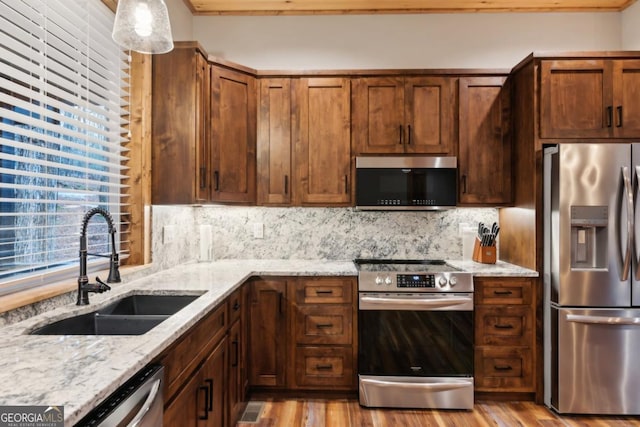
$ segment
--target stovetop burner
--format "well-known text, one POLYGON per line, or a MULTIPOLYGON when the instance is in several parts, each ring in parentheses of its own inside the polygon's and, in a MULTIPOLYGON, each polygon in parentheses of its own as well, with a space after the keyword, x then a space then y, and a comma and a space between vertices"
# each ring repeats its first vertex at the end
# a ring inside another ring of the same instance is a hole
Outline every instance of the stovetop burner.
POLYGON ((420 260, 398 259, 355 259, 354 261, 359 271, 376 272, 394 272, 403 273, 416 272, 433 273, 458 271, 460 270, 449 265, 443 260, 420 260))

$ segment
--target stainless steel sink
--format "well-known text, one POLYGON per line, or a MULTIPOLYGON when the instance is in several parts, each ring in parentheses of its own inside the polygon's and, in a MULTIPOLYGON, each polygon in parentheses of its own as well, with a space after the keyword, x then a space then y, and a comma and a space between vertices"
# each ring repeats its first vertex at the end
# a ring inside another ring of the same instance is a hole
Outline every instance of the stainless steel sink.
POLYGON ((147 295, 135 294, 121 298, 106 306, 96 311, 67 318, 45 325, 30 332, 31 335, 140 335, 147 332, 198 298, 201 295, 147 295))

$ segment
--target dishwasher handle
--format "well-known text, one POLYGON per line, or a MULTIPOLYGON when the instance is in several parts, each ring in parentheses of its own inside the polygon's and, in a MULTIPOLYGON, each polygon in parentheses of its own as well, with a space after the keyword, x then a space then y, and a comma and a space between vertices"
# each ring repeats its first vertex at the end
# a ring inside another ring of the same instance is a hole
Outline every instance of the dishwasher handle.
POLYGON ((156 379, 153 384, 151 389, 143 405, 131 422, 127 427, 139 427, 144 418, 149 411, 151 407, 154 403, 158 395, 162 381, 161 379, 156 379))

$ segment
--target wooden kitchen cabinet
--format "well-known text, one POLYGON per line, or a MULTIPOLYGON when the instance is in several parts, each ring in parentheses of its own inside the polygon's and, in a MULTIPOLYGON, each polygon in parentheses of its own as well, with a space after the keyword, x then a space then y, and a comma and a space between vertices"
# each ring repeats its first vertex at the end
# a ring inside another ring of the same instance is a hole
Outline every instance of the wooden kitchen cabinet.
POLYGON ((259 80, 259 99, 257 145, 257 201, 259 205, 275 205, 286 206, 292 203, 292 139, 291 126, 292 122, 291 95, 291 78, 266 78, 259 80))
POLYGON ((212 200, 218 202, 255 203, 256 198, 256 100, 255 77, 241 72, 212 64, 210 81, 211 89, 211 138, 212 200))
POLYGON ((228 299, 229 321, 230 325, 229 330, 229 353, 227 370, 228 372, 228 427, 235 426, 245 406, 248 383, 247 378, 246 350, 247 308, 248 297, 247 292, 248 286, 243 286, 235 291, 228 299))
POLYGON ((251 282, 250 331, 249 365, 250 369, 250 386, 258 389, 297 390, 323 390, 356 391, 356 312, 354 295, 356 288, 354 279, 350 277, 302 277, 300 278, 256 279, 251 282))
POLYGON ((512 140, 510 130, 510 91, 506 77, 497 76, 493 77, 484 76, 480 77, 460 77, 459 82, 459 141, 458 158, 459 190, 458 205, 504 205, 512 203, 512 140))
POLYGON ((293 80, 293 136, 295 167, 295 205, 347 206, 351 205, 351 188, 350 97, 350 87, 348 78, 319 77, 317 78, 301 78, 293 80))
POLYGON ((286 347, 288 343, 287 324, 288 305, 286 299, 287 280, 265 279, 253 280, 250 284, 249 330, 249 385, 253 387, 260 387, 283 388, 286 383, 286 372, 287 354, 286 347))
POLYGON ((412 153, 419 154, 454 154, 456 145, 456 91, 455 84, 456 78, 429 76, 427 77, 375 77, 352 79, 353 92, 352 99, 353 143, 356 154, 412 153))
POLYGON ((177 42, 174 50, 167 54, 153 55, 153 68, 152 143, 151 147, 152 161, 151 174, 152 198, 153 204, 180 204, 203 203, 209 201, 211 184, 209 129, 209 65, 203 51, 194 44, 177 42))
POLYGON ((200 427, 204 426, 211 427, 225 427, 225 414, 226 384, 225 375, 227 338, 224 337, 206 359, 190 380, 165 409, 163 424, 169 426, 200 427))
POLYGON ((522 393, 535 393, 535 387, 535 295, 533 287, 534 281, 528 278, 498 277, 478 277, 474 279, 475 293, 475 371, 474 376, 475 390, 481 392, 522 393))
POLYGON ((640 137, 640 60, 628 59, 591 59, 545 60, 540 61, 540 138, 571 139, 636 138, 640 137))
POLYGON ((357 314, 354 302, 357 287, 353 278, 347 277, 323 277, 319 278, 301 278, 289 284, 289 293, 292 304, 291 329, 295 341, 289 348, 292 360, 289 387, 295 389, 327 389, 347 391, 356 391, 356 363, 357 353, 355 344, 357 314))

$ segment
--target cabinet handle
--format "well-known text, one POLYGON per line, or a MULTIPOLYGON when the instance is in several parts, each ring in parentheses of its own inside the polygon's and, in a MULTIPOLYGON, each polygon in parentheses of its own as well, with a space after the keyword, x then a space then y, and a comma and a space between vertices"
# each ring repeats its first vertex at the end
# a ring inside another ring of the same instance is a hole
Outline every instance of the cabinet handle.
POLYGON ((202 166, 200 168, 200 189, 202 189, 206 188, 206 168, 202 166))
POLYGON ((399 144, 402 145, 403 143, 403 128, 401 124, 399 126, 399 144))
POLYGON ((410 145, 411 145, 411 125, 408 125, 408 129, 407 144, 410 145))
POLYGON ((616 107, 617 115, 617 122, 616 127, 621 127, 623 126, 622 107, 623 106, 618 106, 616 107))
POLYGON ((608 106, 607 109, 607 127, 611 127, 612 126, 613 114, 613 108, 612 106, 608 106))
POLYGON ((513 292, 509 290, 503 291, 496 291, 498 290, 494 291, 494 295, 511 295, 512 293, 513 292))
POLYGON ((284 175, 284 193, 285 195, 288 194, 289 190, 288 188, 289 186, 289 182, 288 175, 284 175))
POLYGON ((315 291, 317 295, 322 295, 329 294, 329 295, 333 294, 333 290, 317 290, 315 291))
POLYGON ((318 364, 317 366, 316 364, 316 370, 331 370, 333 366, 330 364, 322 365, 318 364))
POLYGON ((233 308, 234 311, 238 311, 240 309, 240 305, 239 301, 236 300, 232 308, 233 308))
POLYGON ((496 324, 495 323, 494 328, 499 329, 513 329, 513 325, 509 324, 496 324))
POLYGON ((333 326, 333 324, 332 323, 328 323, 326 324, 317 324, 316 327, 320 329, 325 328, 332 328, 333 326))
POLYGON ((197 417, 201 420, 208 420, 208 415, 209 411, 208 407, 209 393, 209 388, 206 386, 200 386, 198 389, 198 394, 200 391, 204 391, 204 396, 205 402, 203 415, 200 415, 197 417))
POLYGON ((278 292, 278 310, 281 315, 282 313, 282 302, 283 296, 282 292, 278 292))
POLYGON ((499 371, 509 371, 513 369, 510 365, 494 365, 494 370, 499 371))
POLYGON ((232 362, 231 366, 233 367, 237 367, 239 362, 239 344, 237 340, 233 340, 235 341, 232 341, 232 346, 233 344, 235 350, 234 354, 235 354, 234 358, 234 362, 232 362))
POLYGON ((345 186, 344 191, 345 189, 345 194, 347 194, 349 193, 348 180, 348 175, 345 174, 344 177, 345 186))
POLYGON ((467 179, 466 174, 464 174, 461 176, 462 184, 462 193, 465 194, 466 194, 467 190, 467 179))
POLYGON ((208 412, 213 411, 213 379, 205 379, 205 383, 207 384, 208 390, 208 395, 207 410, 208 412))
POLYGON ((219 191, 219 173, 216 169, 216 171, 214 171, 214 179, 215 185, 214 189, 215 191, 219 191))

